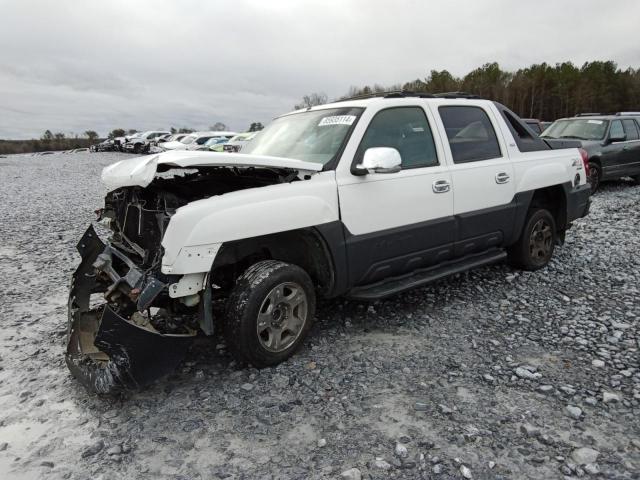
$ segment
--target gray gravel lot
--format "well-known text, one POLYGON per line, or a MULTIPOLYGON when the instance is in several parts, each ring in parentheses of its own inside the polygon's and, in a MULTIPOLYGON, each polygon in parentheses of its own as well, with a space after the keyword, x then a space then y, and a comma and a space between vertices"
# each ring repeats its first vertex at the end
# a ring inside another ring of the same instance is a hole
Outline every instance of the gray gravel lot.
POLYGON ((63 360, 68 278, 80 259, 74 247, 106 193, 99 180, 100 169, 124 155, 104 153, 0 159, 0 270, 3 282, 0 311, 0 478, 151 479, 430 478, 640 478, 640 187, 624 182, 608 184, 594 197, 591 216, 576 223, 549 267, 536 273, 521 273, 503 265, 478 270, 371 305, 338 299, 320 304, 316 323, 301 352, 283 365, 262 371, 237 367, 219 339, 199 341, 177 373, 140 392, 119 399, 90 396, 69 374, 63 360))

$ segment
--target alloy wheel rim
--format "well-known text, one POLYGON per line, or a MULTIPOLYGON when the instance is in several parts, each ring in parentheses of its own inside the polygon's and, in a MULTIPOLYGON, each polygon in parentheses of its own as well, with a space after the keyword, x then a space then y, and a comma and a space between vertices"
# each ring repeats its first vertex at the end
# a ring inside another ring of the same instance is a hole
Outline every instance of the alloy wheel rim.
POLYGON ((530 237, 529 248, 531 258, 539 264, 546 262, 551 254, 553 242, 553 233, 550 223, 543 219, 539 219, 533 227, 530 237))
POLYGON ((266 296, 259 309, 257 325, 257 334, 260 344, 265 350, 276 353, 283 352, 292 346, 300 335, 306 323, 308 314, 308 303, 307 296, 304 290, 299 284, 292 282, 284 282, 274 287, 266 296))

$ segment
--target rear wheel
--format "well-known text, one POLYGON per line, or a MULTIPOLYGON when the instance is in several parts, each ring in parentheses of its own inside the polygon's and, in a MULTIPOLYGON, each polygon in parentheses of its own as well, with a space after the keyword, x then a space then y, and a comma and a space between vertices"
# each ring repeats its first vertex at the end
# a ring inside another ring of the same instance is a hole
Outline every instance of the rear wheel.
POLYGON ((600 165, 594 162, 589 162, 589 180, 591 187, 591 193, 595 193, 599 187, 601 180, 602 175, 602 171, 600 165))
POLYGON ((300 346, 312 323, 315 306, 315 294, 313 284, 307 273, 298 266, 275 260, 266 260, 254 264, 239 278, 227 302, 227 313, 225 321, 225 335, 228 346, 238 360, 247 362, 258 368, 266 367, 278 364, 290 357, 300 346))
POLYGON ((530 210, 528 215, 521 235, 517 242, 509 250, 509 260, 511 264, 523 269, 532 271, 542 268, 548 264, 553 254, 556 241, 556 228, 555 221, 552 214, 548 210, 541 208, 530 210))

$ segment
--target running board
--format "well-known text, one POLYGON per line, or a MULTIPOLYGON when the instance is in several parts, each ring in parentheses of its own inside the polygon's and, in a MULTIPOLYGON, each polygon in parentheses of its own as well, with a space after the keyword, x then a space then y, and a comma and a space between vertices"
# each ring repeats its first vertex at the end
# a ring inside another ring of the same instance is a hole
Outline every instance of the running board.
POLYGON ((480 254, 471 255, 433 267, 419 270, 403 276, 391 277, 379 282, 354 288, 347 293, 347 297, 355 300, 370 301, 381 299, 420 286, 436 281, 451 275, 479 267, 499 262, 505 259, 507 255, 506 251, 502 250, 492 250, 492 251, 480 254))

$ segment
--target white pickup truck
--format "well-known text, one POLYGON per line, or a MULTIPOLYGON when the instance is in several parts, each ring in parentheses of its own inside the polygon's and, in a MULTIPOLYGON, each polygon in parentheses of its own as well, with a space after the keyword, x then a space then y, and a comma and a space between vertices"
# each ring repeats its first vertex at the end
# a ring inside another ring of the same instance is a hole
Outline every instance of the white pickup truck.
POLYGON ((300 346, 311 325, 317 297, 347 296, 362 301, 379 299, 473 268, 505 260, 518 268, 534 270, 544 267, 574 220, 587 214, 589 208, 586 157, 578 148, 555 149, 534 134, 513 112, 493 101, 451 95, 396 95, 344 101, 294 112, 277 118, 238 154, 182 151, 124 160, 105 168, 102 177, 109 190, 99 220, 110 224, 111 236, 104 242, 90 226, 78 246, 83 261, 73 276, 69 305, 68 366, 91 389, 100 392, 141 385, 172 370, 198 331, 210 336, 219 327, 236 357, 257 367, 273 366, 289 357, 300 346), (225 313, 212 307, 225 301, 225 313), (90 296, 104 297, 101 304, 90 296))

